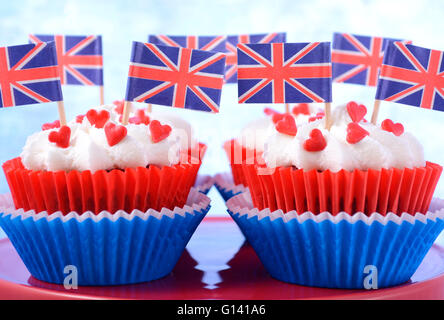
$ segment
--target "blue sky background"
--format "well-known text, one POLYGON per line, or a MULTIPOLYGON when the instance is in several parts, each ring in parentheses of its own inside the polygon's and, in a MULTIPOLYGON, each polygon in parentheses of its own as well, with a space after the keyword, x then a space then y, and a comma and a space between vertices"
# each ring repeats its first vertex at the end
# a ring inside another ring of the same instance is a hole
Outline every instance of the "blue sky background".
MULTIPOLYGON (((194 0, 181 1, 177 0, 151 1, 134 0, 130 1, 80 0, 18 0, 10 1, 0 0, 0 47, 26 43, 28 33, 91 34, 102 34, 104 43, 104 63, 105 103, 124 97, 131 44, 133 40, 146 41, 148 34, 232 34, 286 31, 288 42, 331 41, 333 32, 346 32, 412 40, 415 45, 444 50, 443 23, 444 2, 431 0, 414 1, 388 0, 336 0, 312 0, 308 1, 288 0, 265 0, 247 1, 225 0, 200 1, 194 0)), ((223 141, 233 137, 244 124, 262 114, 262 107, 258 105, 237 105, 237 85, 228 85, 223 88, 220 114, 209 114, 158 106, 153 107, 178 113, 193 123, 201 140, 209 144, 210 148, 201 172, 211 174, 228 170, 227 160, 221 146, 223 141)), ((57 108, 55 103, 0 109, 0 163, 19 154, 27 136, 40 129, 40 124, 57 119, 57 108)), ((427 159, 444 165, 443 143, 440 137, 444 136, 444 113, 419 109, 412 107, 382 102, 380 120, 389 117, 404 124, 406 130, 413 132, 423 143, 427 159)), ((93 87, 65 86, 63 92, 68 119, 87 110, 99 102, 98 88, 93 87)), ((371 107, 376 89, 354 85, 333 84, 333 105, 355 100, 371 107)), ((225 207, 213 188, 213 205, 212 214, 225 214, 225 207)), ((2 173, 0 179, 0 193, 9 191, 2 173)), ((441 180, 437 192, 438 196, 444 197, 444 184, 441 180)))

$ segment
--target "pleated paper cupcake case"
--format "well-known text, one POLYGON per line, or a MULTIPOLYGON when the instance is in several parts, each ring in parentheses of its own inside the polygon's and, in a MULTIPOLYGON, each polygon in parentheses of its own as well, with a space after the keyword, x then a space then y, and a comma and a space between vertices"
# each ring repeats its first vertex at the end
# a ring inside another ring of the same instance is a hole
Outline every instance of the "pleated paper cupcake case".
POLYGON ((9 238, 31 274, 37 279, 48 282, 62 284, 66 276, 63 272, 66 266, 73 265, 78 269, 78 285, 117 285, 144 282, 162 278, 172 271, 194 231, 209 210, 209 198, 193 189, 184 209, 176 208, 172 210, 164 209, 160 212, 151 209, 144 213, 136 210, 130 213, 119 211, 114 214, 103 212, 98 215, 87 213, 80 215, 73 213, 64 216, 59 212, 50 215, 28 211, 4 208, 0 214, 0 225, 9 238))
POLYGON ((89 171, 79 171, 73 170, 69 172, 59 171, 34 171, 25 169, 20 158, 14 158, 4 163, 3 167, 16 207, 28 210, 35 208, 38 212, 45 211, 52 213, 58 211, 65 213, 72 211, 79 212, 91 211, 98 213, 104 210, 112 213, 120 209, 130 212, 134 209, 145 211, 151 208, 159 210, 164 207, 172 209, 177 206, 182 207, 186 202, 190 189, 194 185, 200 165, 200 163, 187 163, 159 168, 155 166, 132 168, 121 170, 115 169, 110 171, 100 170, 93 173, 89 171))
POLYGON ((214 177, 213 177, 209 175, 198 175, 194 187, 200 192, 204 194, 208 194, 209 190, 211 189, 214 184, 214 177))
POLYGON ((191 163, 193 158, 194 160, 198 159, 199 162, 202 162, 208 148, 206 144, 200 142, 196 144, 194 148, 190 148, 187 150, 181 153, 181 160, 186 160, 183 162, 187 163, 191 163))
POLYGON ((231 172, 232 179, 236 185, 246 185, 247 181, 242 165, 246 162, 249 164, 258 162, 262 164, 264 163, 262 156, 262 152, 259 152, 253 149, 246 148, 239 144, 235 138, 224 143, 223 147, 228 159, 230 164, 231 172))
POLYGON ((332 288, 350 288, 363 289, 366 275, 364 271, 365 266, 375 266, 377 270, 378 287, 382 288, 401 284, 409 280, 416 270, 440 233, 444 228, 444 204, 442 200, 434 200, 434 211, 417 215, 404 214, 400 216, 390 213, 386 216, 375 214, 369 217, 361 213, 351 216, 344 212, 334 216, 328 213, 317 215, 306 213, 297 216, 296 212, 283 214, 281 210, 275 211, 253 209, 248 195, 240 194, 227 201, 228 211, 254 249, 264 266, 271 276, 279 280, 302 285, 332 288))
POLYGON ((221 174, 217 174, 214 178, 214 184, 216 188, 224 200, 225 201, 226 201, 235 195, 239 194, 245 191, 246 188, 242 185, 235 185, 232 178, 230 173, 219 173, 221 174))
POLYGON ((426 213, 443 168, 439 165, 427 161, 426 167, 416 168, 369 170, 365 171, 359 170, 350 171, 342 170, 336 172, 311 170, 307 171, 290 167, 278 167, 273 170, 251 164, 242 165, 247 182, 245 186, 249 187, 254 205, 260 209, 268 208, 272 210, 281 209, 285 212, 295 210, 299 213, 309 211, 316 213, 327 211, 337 215, 341 210, 349 213, 362 212, 368 214, 378 212, 384 215, 388 212, 400 213, 404 212, 413 213, 419 212, 426 213))

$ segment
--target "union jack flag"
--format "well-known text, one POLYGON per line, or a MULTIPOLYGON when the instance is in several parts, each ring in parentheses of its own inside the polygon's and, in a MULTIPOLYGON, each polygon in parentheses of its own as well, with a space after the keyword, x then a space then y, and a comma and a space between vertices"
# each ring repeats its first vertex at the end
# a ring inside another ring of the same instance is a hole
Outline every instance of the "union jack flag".
POLYGON ((126 97, 126 101, 142 102, 205 111, 218 112, 223 81, 225 61, 225 55, 220 53, 184 48, 156 45, 148 43, 133 42, 131 61, 129 70, 126 97))
POLYGON ((228 36, 227 38, 226 45, 227 57, 225 75, 225 82, 229 83, 233 83, 237 82, 237 45, 241 43, 243 44, 252 43, 282 43, 286 41, 286 33, 269 33, 267 34, 260 34, 242 35, 228 36))
POLYGON ((396 42, 389 45, 387 48, 379 79, 376 96, 376 100, 385 100, 434 110, 444 111, 444 71, 443 52, 441 51, 428 49, 399 42, 396 42))
POLYGON ((59 72, 62 85, 74 85, 103 86, 103 70, 102 41, 101 36, 90 35, 88 36, 75 36, 53 35, 28 35, 31 43, 55 41, 57 53, 57 58, 59 66, 59 72))
POLYGON ((54 43, 41 43, 37 44, 30 44, 6 47, 0 47, 0 107, 6 107, 63 100, 58 72, 55 48, 54 43))
POLYGON ((261 44, 238 44, 238 93, 239 103, 292 103, 331 102, 331 67, 330 42, 317 42, 313 43, 283 43, 261 44))
MULTIPOLYGON (((364 36, 356 35, 345 33, 334 33, 332 47, 332 65, 333 81, 338 82, 358 84, 368 86, 376 86, 378 77, 382 63, 385 49, 390 42, 405 40, 387 38, 364 36)), ((411 41, 405 41, 407 44, 411 41)))
POLYGON ((226 36, 179 36, 157 35, 149 35, 148 42, 153 44, 170 46, 187 48, 192 49, 196 49, 208 51, 222 52, 226 52, 226 36))

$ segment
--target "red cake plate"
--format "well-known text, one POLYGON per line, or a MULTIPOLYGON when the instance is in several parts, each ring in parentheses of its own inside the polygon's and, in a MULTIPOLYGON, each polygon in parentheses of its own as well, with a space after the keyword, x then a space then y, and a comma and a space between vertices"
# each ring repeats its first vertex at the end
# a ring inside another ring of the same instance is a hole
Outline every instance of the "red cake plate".
POLYGON ((271 278, 266 272, 252 248, 247 244, 235 223, 229 218, 207 217, 197 229, 174 270, 169 276, 155 281, 133 285, 105 287, 84 287, 68 290, 61 285, 56 285, 40 281, 31 276, 8 239, 0 239, 0 299, 172 299, 332 299, 444 299, 444 248, 442 240, 438 240, 428 253, 420 266, 408 283, 395 287, 376 290, 345 290, 308 287, 285 283, 271 278))

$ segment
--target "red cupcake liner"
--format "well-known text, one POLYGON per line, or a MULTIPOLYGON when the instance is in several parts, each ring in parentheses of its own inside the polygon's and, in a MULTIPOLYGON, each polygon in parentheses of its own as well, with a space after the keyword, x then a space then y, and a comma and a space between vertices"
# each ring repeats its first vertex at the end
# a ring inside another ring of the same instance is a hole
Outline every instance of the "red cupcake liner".
POLYGON ((163 207, 171 209, 185 205, 189 192, 196 179, 200 164, 187 163, 170 166, 164 166, 160 168, 156 166, 129 168, 122 170, 116 169, 108 171, 102 170, 92 173, 88 171, 34 171, 24 168, 20 158, 15 158, 4 163, 3 167, 11 192, 15 207, 27 210, 46 211, 50 214, 60 210, 64 215, 72 211, 80 213, 90 211, 97 214, 104 210, 113 213, 121 209, 127 212, 137 209, 144 212, 150 208, 160 211, 163 207))
POLYGON ((236 185, 242 185, 246 186, 247 182, 242 166, 245 164, 260 164, 264 163, 262 156, 262 152, 258 151, 254 149, 245 148, 234 139, 226 141, 223 146, 229 160, 234 183, 236 185))
POLYGON ((249 188, 254 206, 260 210, 268 208, 272 211, 280 209, 286 212, 294 210, 299 214, 309 211, 318 214, 326 211, 335 215, 342 211, 352 214, 362 212, 367 215, 377 212, 384 215, 389 212, 400 214, 404 212, 411 214, 427 212, 435 189, 443 169, 440 165, 426 161, 426 166, 417 168, 369 170, 365 171, 359 170, 350 171, 342 170, 338 172, 296 169, 292 167, 278 167, 273 170, 261 166, 248 164, 242 165, 243 172, 247 182, 246 186, 249 188))
POLYGON ((204 157, 207 150, 207 145, 203 143, 197 143, 195 147, 194 148, 190 148, 184 152, 181 156, 181 162, 184 163, 192 163, 193 159, 195 160, 193 161, 199 160, 197 161, 202 162, 204 157))
MULTIPOLYGON (((199 169, 204 157, 207 150, 207 145, 203 143, 198 143, 194 148, 190 148, 184 152, 183 151, 180 155, 180 163, 185 164, 195 164, 199 165, 199 169)), ((197 174, 196 177, 194 181, 193 180, 193 185, 195 185, 197 177, 197 174)))

